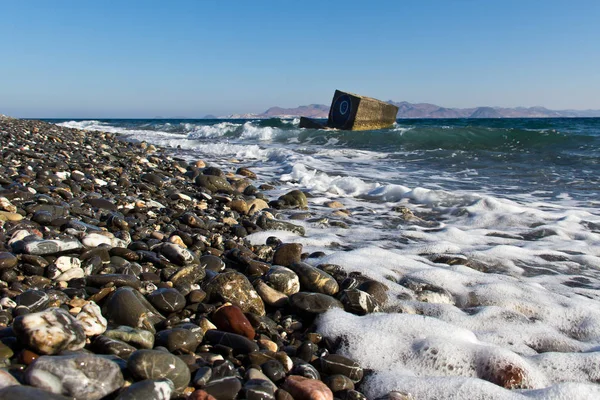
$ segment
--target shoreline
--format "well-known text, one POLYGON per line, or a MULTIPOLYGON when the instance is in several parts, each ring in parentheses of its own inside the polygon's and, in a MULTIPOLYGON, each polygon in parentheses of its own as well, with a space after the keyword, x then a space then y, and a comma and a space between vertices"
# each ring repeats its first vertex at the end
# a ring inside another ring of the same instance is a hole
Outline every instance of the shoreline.
MULTIPOLYGON (((232 175, 199 161, 192 165, 172 157, 153 145, 124 141, 114 134, 65 128, 39 121, 0 118, 0 128, 4 144, 0 176, 2 204, 1 219, 0 278, 3 282, 0 319, 5 328, 3 337, 10 342, 3 363, 12 374, 1 385, 24 383, 74 396, 78 390, 60 382, 54 386, 41 374, 82 374, 71 364, 76 357, 85 357, 87 363, 111 363, 103 368, 114 372, 113 382, 96 382, 95 394, 84 393, 97 399, 118 391, 159 390, 158 379, 169 377, 174 398, 206 398, 207 394, 220 398, 245 394, 249 398, 298 398, 314 391, 325 398, 341 395, 359 399, 365 396, 353 389, 364 373, 355 361, 334 354, 336 344, 315 332, 314 317, 332 307, 344 306, 335 296, 345 275, 339 270, 331 271, 338 279, 303 262, 302 246, 272 238, 263 246, 247 246, 242 237, 264 229, 283 229, 302 233, 303 227, 272 217, 280 211, 307 207, 307 197, 295 190, 278 199, 270 199, 254 186, 254 172, 241 167, 232 175), (144 332, 153 332, 154 346, 165 348, 184 365, 176 373, 143 371, 143 364, 166 355, 139 341, 144 332), (113 361, 82 352, 81 348, 121 358, 113 361), (48 331, 57 328, 67 339, 50 338, 48 331), (37 326, 40 319, 53 321, 49 326, 37 326), (15 372, 14 363, 30 365, 15 372), (47 366, 60 363, 60 372, 47 366)), ((356 294, 369 297, 371 309, 377 306, 373 296, 355 289, 356 294)), ((360 307, 359 299, 343 298, 345 305, 360 307)), ((374 290, 381 297, 381 287, 374 285, 374 290)), ((0 393, 17 389, 11 385, 0 393)), ((34 391, 30 385, 19 389, 34 391)))
MULTIPOLYGON (((13 296, 15 300, 21 284, 39 284, 39 274, 70 299, 47 289, 50 305, 63 304, 77 319, 94 320, 91 315, 102 314, 109 323, 143 328, 135 341, 113 326, 100 336, 89 335, 86 349, 108 352, 129 359, 147 333, 158 330, 151 347, 166 348, 193 369, 187 393, 193 389, 221 390, 224 386, 252 399, 270 382, 290 389, 289 375, 319 378, 333 388, 335 398, 401 398, 406 399, 470 397, 509 399, 577 397, 591 399, 600 394, 597 373, 586 367, 600 362, 598 294, 579 276, 509 274, 494 264, 524 244, 562 236, 561 248, 577 249, 594 243, 593 231, 576 242, 565 240, 568 229, 555 229, 553 214, 539 214, 511 236, 491 225, 479 234, 486 247, 468 253, 460 243, 471 228, 470 222, 442 224, 422 213, 418 201, 406 203, 412 210, 392 201, 380 203, 374 217, 362 221, 356 216, 371 207, 295 181, 292 173, 284 177, 243 156, 237 160, 205 153, 210 166, 196 159, 199 153, 188 143, 180 151, 175 140, 156 140, 140 131, 136 142, 126 135, 79 130, 23 120, 25 134, 15 129, 16 142, 26 144, 1 153, 10 162, 22 162, 9 174, 16 188, 36 188, 37 194, 25 194, 17 202, 35 224, 28 228, 33 237, 16 237, 9 247, 6 236, 3 245, 17 256, 19 278, 13 296), (370 235, 372 227, 362 226, 389 216, 402 226, 389 232, 414 244, 389 247, 372 239, 361 246, 361 237, 370 235), (240 316, 239 341, 217 331, 231 331, 232 325, 224 325, 222 314, 240 316), (38 232, 48 239, 52 232, 63 233, 76 240, 42 244, 34 237, 38 232), (64 245, 64 254, 42 255, 45 261, 27 252, 64 245), (341 353, 345 370, 338 374, 328 370, 341 353), (261 181, 245 164, 268 176, 268 182, 261 181), (223 307, 216 311, 226 299, 239 305, 241 309, 223 307), (50 161, 36 155, 35 148, 48 150, 50 161), (91 299, 102 307, 98 309, 72 296, 91 299), (526 232, 532 242, 514 239, 519 232, 526 232), (41 127, 62 132, 44 136, 41 127), (86 306, 85 314, 74 314, 86 306)), ((532 215, 523 208, 491 198, 475 196, 463 206, 475 217, 498 208, 511 211, 500 216, 532 215)), ((543 248, 539 251, 509 256, 506 266, 522 257, 536 255, 557 264, 562 253, 543 248)), ((133 372, 147 354, 137 352, 132 365, 120 366, 125 379, 141 379, 133 372)), ((593 215, 578 214, 582 220, 593 224, 593 215)), ((11 314, 23 313, 4 300, 11 314)), ((409 188, 389 186, 384 190, 403 191, 409 188)), ((182 398, 179 381, 173 389, 182 398)), ((282 389, 274 398, 288 398, 282 389)))

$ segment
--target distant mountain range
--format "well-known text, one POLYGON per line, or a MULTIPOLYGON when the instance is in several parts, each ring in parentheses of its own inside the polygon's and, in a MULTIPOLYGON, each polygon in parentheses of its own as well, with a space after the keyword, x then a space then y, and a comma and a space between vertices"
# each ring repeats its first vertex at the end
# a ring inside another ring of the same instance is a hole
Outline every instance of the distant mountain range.
MULTIPOLYGON (((397 118, 555 118, 578 117, 600 117, 600 110, 552 110, 542 107, 517 107, 513 108, 495 107, 449 108, 427 103, 395 102, 391 100, 387 102, 399 107, 397 118)), ((264 118, 292 118, 301 116, 320 119, 327 119, 329 111, 329 106, 320 104, 312 104, 293 108, 272 107, 260 114, 236 114, 222 117, 220 118, 241 119, 264 118)))

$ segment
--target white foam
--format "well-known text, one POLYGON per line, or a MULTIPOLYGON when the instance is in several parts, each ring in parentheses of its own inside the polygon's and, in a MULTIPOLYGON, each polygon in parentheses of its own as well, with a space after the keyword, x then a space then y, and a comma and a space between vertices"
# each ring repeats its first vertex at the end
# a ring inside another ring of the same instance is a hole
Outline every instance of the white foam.
POLYGON ((242 125, 229 122, 221 122, 213 125, 202 125, 200 126, 192 124, 186 124, 186 130, 191 131, 188 135, 188 139, 211 138, 218 138, 235 131, 242 125))

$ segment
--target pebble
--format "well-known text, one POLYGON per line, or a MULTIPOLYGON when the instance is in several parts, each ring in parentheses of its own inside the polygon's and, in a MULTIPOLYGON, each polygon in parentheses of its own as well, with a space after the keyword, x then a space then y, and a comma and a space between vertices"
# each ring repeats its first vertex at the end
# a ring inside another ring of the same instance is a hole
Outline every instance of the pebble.
POLYGON ((97 400, 121 388, 124 383, 123 376, 119 367, 116 363, 103 357, 87 354, 75 354, 62 356, 42 356, 26 370, 25 379, 28 384, 44 389, 53 393, 61 394, 79 399, 97 400))
POLYGON ((0 252, 0 271, 2 271, 13 268, 17 265, 18 261, 17 257, 11 253, 7 252, 0 252))
POLYGON ((339 374, 335 374, 329 376, 324 379, 324 382, 331 390, 334 393, 344 390, 354 390, 355 386, 353 381, 345 375, 339 374))
POLYGON ((203 389, 208 395, 212 396, 216 399, 221 400, 232 400, 236 399, 237 395, 240 391, 242 387, 240 380, 236 377, 225 377, 217 379, 211 380, 208 384, 203 387, 203 389))
POLYGON ((174 328, 172 329, 164 330, 157 333, 156 338, 156 343, 157 345, 166 347, 170 352, 177 354, 193 354, 200 343, 195 334, 188 329, 178 328, 174 328))
POLYGON ((265 282, 274 289, 288 296, 292 295, 300 291, 300 280, 296 272, 284 266, 273 265, 267 272, 264 277, 265 282))
POLYGON ((136 382, 129 386, 118 394, 115 400, 169 400, 174 391, 174 383, 169 379, 147 379, 142 381, 136 382))
POLYGON ((155 336, 149 330, 133 328, 128 326, 119 326, 119 327, 105 331, 103 336, 113 339, 120 340, 142 349, 152 349, 154 346, 155 336))
POLYGON ((185 307, 186 303, 185 297, 176 289, 172 288, 160 288, 147 295, 147 299, 157 310, 167 314, 180 312, 185 307))
POLYGON ((155 325, 164 320, 164 318, 139 292, 129 287, 121 287, 111 295, 104 306, 103 313, 110 323, 148 330, 155 334, 155 325))
POLYGON ((99 354, 108 354, 117 356, 125 360, 134 352, 137 350, 134 346, 120 340, 110 338, 104 335, 100 335, 93 340, 92 346, 95 352, 99 354))
POLYGON ((84 328, 68 312, 61 308, 50 308, 43 311, 29 314, 17 317, 13 324, 13 328, 18 337, 29 347, 35 351, 44 354, 55 354, 65 350, 78 350, 84 347, 86 338, 84 328))
POLYGON ((345 310, 358 315, 365 315, 370 313, 379 311, 379 306, 376 299, 368 293, 357 289, 351 289, 347 290, 344 290, 340 298, 340 300, 344 305, 345 310))
POLYGON ((0 389, 2 389, 11 386, 20 385, 19 381, 12 375, 8 372, 6 370, 0 369, 0 389))
POLYGON ((203 390, 198 389, 191 393, 189 397, 188 396, 188 400, 217 400, 217 399, 205 391, 203 390))
POLYGON ((363 370, 358 363, 344 356, 336 354, 330 354, 323 357, 319 358, 318 363, 322 372, 329 375, 340 374, 346 376, 356 383, 362 379, 363 375, 363 370))
POLYGON ((302 247, 303 248, 302 244, 296 243, 285 243, 278 246, 275 250, 273 257, 273 264, 287 267, 294 263, 301 262, 302 247))
POLYGON ((253 341, 243 336, 233 333, 216 330, 210 330, 205 332, 205 340, 214 345, 223 345, 231 348, 235 354, 246 354, 258 351, 259 349, 257 344, 253 341))
POLYGON ((333 297, 320 293, 300 292, 290 297, 291 305, 302 311, 310 313, 319 314, 333 308, 343 308, 343 304, 338 300, 333 297))
POLYGON ((72 397, 66 397, 62 395, 49 392, 45 390, 30 386, 18 386, 10 386, 0 390, 0 399, 5 400, 22 400, 26 399, 45 400, 72 400, 72 397))
POLYGON ((253 340, 255 336, 255 331, 250 322, 239 307, 234 305, 225 305, 214 311, 212 318, 212 322, 221 330, 241 335, 251 340, 253 340))
POLYGON ((93 336, 100 335, 106 331, 107 327, 107 320, 103 316, 100 308, 97 304, 93 302, 89 302, 83 306, 82 310, 77 314, 76 318, 79 323, 83 328, 86 336, 93 336))
MULTIPOLYGON (((30 242, 24 244, 22 249, 25 253, 33 255, 52 255, 64 252, 78 250, 82 248, 82 244, 77 239, 71 238, 73 239, 53 240, 38 240, 30 242)), ((19 248, 17 244, 18 242, 14 244, 19 248)))
POLYGON ((127 361, 127 368, 133 376, 139 379, 156 379, 167 378, 173 382, 175 392, 180 393, 186 388, 190 381, 191 375, 189 368, 181 359, 169 353, 156 350, 139 350, 130 355, 127 361))
POLYGON ((294 271, 298 276, 300 280, 301 288, 308 291, 322 293, 329 295, 334 295, 340 290, 337 281, 332 276, 327 273, 304 262, 299 262, 290 265, 290 269, 294 271))
POLYGON ((250 379, 243 385, 243 389, 245 396, 246 400, 274 400, 277 387, 271 382, 263 380, 255 379, 250 379))
POLYGON ((218 300, 227 301, 239 307, 244 312, 250 312, 259 315, 265 315, 264 303, 256 291, 246 277, 238 272, 232 271, 218 274, 205 285, 204 289, 207 294, 208 300, 213 301, 218 300))
POLYGON ((292 395, 295 400, 333 400, 333 394, 329 388, 322 382, 317 380, 305 378, 300 376, 291 375, 286 378, 283 388, 292 395))
POLYGON ((283 293, 280 292, 267 285, 267 284, 260 280, 255 280, 254 287, 264 303, 270 306, 277 307, 283 307, 289 303, 289 297, 283 293))
POLYGON ((269 360, 261 365, 261 368, 264 374, 268 377, 270 381, 275 382, 280 381, 285 378, 286 372, 283 366, 279 361, 275 360, 269 360))

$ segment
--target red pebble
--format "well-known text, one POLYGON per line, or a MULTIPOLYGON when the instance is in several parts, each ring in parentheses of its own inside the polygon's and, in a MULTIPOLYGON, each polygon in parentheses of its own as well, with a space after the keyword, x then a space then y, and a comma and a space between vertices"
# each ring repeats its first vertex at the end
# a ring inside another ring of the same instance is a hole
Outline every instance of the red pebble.
POLYGON ((318 380, 306 378, 301 376, 291 375, 286 378, 283 388, 285 390, 291 394, 295 400, 333 400, 333 393, 324 383, 318 380))
POLYGON ((191 393, 191 395, 186 399, 189 400, 215 400, 217 399, 205 391, 203 390, 198 389, 191 393))
POLYGON ((251 340, 253 340, 255 336, 255 330, 240 308, 234 305, 225 305, 217 310, 213 315, 212 320, 219 330, 230 332, 244 336, 251 340))

